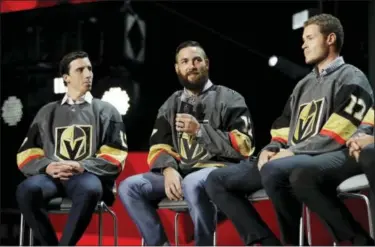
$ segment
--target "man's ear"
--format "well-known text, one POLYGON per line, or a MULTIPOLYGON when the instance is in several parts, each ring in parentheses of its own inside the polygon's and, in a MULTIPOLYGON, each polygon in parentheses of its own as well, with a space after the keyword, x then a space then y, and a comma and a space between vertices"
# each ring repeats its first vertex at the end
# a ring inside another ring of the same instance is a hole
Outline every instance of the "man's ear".
POLYGON ((209 68, 209 59, 207 58, 205 59, 207 71, 209 68))
POLYGON ((175 72, 178 73, 179 71, 178 65, 179 64, 175 63, 175 72))
POLYGON ((334 45, 336 42, 337 38, 335 33, 330 33, 327 37, 326 41, 328 45, 334 45))
POLYGON ((68 84, 70 82, 70 78, 68 74, 64 74, 63 76, 63 80, 68 84))

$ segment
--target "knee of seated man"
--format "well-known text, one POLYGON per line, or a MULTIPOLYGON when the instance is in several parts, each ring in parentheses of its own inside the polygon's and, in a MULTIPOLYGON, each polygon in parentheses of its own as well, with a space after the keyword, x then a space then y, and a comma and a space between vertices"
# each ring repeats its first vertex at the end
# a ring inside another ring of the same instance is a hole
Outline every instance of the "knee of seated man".
POLYGON ((120 183, 118 189, 120 196, 123 197, 131 196, 140 193, 141 184, 142 184, 141 176, 139 175, 134 175, 125 179, 121 182, 120 183))
POLYGON ((78 182, 78 186, 77 186, 82 192, 82 196, 86 197, 87 199, 100 200, 102 197, 103 191, 103 187, 101 182, 99 178, 94 175, 96 177, 92 177, 89 179, 83 179, 78 182))
POLYGON ((185 198, 191 198, 189 199, 198 198, 200 193, 204 192, 205 194, 205 183, 207 178, 203 178, 191 177, 188 176, 183 179, 181 184, 183 193, 185 198))
POLYGON ((221 179, 221 174, 220 169, 216 169, 209 174, 204 183, 205 190, 206 190, 209 195, 216 193, 216 189, 222 184, 221 179))
POLYGON ((276 187, 280 178, 285 177, 285 172, 283 172, 280 168, 283 164, 278 159, 276 160, 272 160, 264 164, 260 171, 261 179, 262 177, 262 182, 265 187, 276 187))
POLYGON ((289 181, 294 191, 298 193, 299 192, 304 193, 311 190, 311 188, 316 187, 318 184, 318 170, 313 168, 305 168, 299 167, 294 169, 289 177, 289 181))
POLYGON ((22 182, 17 186, 16 194, 16 198, 18 202, 22 202, 31 200, 32 199, 36 200, 34 199, 40 200, 42 195, 42 182, 35 177, 33 176, 28 178, 22 182))

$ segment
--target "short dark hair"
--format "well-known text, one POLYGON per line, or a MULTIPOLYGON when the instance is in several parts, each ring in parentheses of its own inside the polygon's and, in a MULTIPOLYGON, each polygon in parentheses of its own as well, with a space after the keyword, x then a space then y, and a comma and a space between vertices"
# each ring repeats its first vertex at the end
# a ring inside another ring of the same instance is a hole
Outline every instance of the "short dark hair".
MULTIPOLYGON (((82 51, 74 51, 65 55, 61 60, 59 66, 59 73, 62 78, 64 74, 69 74, 70 67, 70 63, 74 60, 81 58, 88 58, 88 54, 86 52, 82 51)), ((64 80, 64 85, 66 86, 67 84, 64 80)))
POLYGON ((177 56, 181 49, 182 50, 183 48, 190 47, 197 47, 201 48, 204 53, 204 57, 207 58, 206 54, 202 46, 197 41, 187 40, 189 41, 185 41, 179 44, 177 48, 176 47, 175 57, 176 63, 177 61, 177 56))
POLYGON ((70 63, 74 60, 81 58, 85 58, 89 56, 88 55, 86 52, 82 51, 75 51, 67 54, 61 59, 59 66, 59 70, 60 76, 63 76, 65 74, 69 74, 70 67, 70 63))
POLYGON ((331 33, 335 33, 336 37, 336 51, 340 53, 343 46, 344 40, 344 32, 343 27, 339 19, 332 15, 328 14, 320 14, 311 17, 304 23, 304 27, 314 24, 318 26, 319 26, 320 30, 321 33, 327 36, 331 33))

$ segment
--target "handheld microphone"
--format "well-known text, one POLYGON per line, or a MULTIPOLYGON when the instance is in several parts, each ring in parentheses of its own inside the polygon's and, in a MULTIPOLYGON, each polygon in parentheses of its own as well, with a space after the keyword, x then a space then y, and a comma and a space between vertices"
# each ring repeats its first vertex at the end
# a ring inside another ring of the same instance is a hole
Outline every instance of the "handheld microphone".
MULTIPOLYGON (((193 97, 189 97, 184 93, 182 93, 181 98, 178 109, 177 108, 177 113, 183 113, 187 114, 194 115, 195 102, 196 102, 195 98, 193 97)), ((179 138, 181 139, 183 133, 179 131, 178 132, 179 138)))
POLYGON ((193 97, 189 97, 187 96, 183 93, 181 96, 181 99, 179 107, 177 111, 177 113, 184 113, 193 115, 194 110, 194 106, 195 100, 193 97))

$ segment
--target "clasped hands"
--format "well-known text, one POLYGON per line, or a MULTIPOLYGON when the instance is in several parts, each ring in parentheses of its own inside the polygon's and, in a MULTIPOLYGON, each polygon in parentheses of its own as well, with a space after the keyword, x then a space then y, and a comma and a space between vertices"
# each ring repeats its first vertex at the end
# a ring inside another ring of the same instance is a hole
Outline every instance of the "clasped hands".
POLYGON ((67 180, 71 177, 76 174, 79 174, 84 172, 84 168, 76 161, 72 161, 66 160, 68 161, 64 161, 52 162, 48 165, 45 172, 54 178, 62 180, 67 180))
POLYGON ((261 170, 261 169, 267 162, 278 159, 287 157, 294 156, 294 153, 287 149, 280 149, 279 152, 274 152, 267 150, 263 150, 259 156, 258 161, 258 169, 261 170))
POLYGON ((179 132, 184 132, 190 135, 197 135, 198 132, 200 128, 200 124, 199 123, 195 117, 189 114, 185 114, 181 113, 180 115, 179 112, 176 116, 175 122, 176 124, 176 130, 179 132))
POLYGON ((369 135, 362 133, 359 134, 349 139, 346 144, 349 149, 349 155, 355 158, 357 162, 358 162, 360 151, 366 146, 372 143, 374 143, 374 137, 373 135, 369 135))

